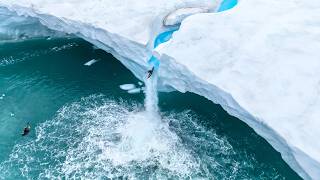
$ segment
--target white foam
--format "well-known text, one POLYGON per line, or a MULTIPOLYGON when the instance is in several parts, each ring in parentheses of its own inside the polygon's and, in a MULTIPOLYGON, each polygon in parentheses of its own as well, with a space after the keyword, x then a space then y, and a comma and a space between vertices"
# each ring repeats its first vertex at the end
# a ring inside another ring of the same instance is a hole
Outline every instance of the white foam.
MULTIPOLYGON (((177 173, 178 175, 191 174, 199 165, 188 151, 181 146, 179 137, 174 133, 170 131, 168 125, 160 121, 159 117, 146 112, 130 112, 124 107, 113 102, 109 102, 102 106, 90 108, 82 114, 85 118, 81 125, 76 127, 74 131, 86 131, 86 135, 75 148, 68 149, 66 159, 62 167, 63 172, 70 175, 76 172, 80 172, 87 171, 87 168, 97 164, 105 172, 109 172, 111 177, 116 177, 118 173, 111 173, 113 168, 128 169, 133 168, 131 173, 135 174, 132 162, 137 166, 147 166, 160 163, 160 169, 166 169, 172 173, 177 173)), ((73 109, 65 108, 60 116, 66 118, 74 118, 75 113, 73 109), (72 116, 69 116, 70 109, 72 116)), ((82 108, 78 105, 70 107, 82 108)), ((83 178, 85 173, 81 173, 83 178)))
MULTIPOLYGON (((67 105, 60 109, 55 117, 40 124, 35 128, 36 140, 19 141, 14 147, 7 161, 0 163, 0 177, 12 177, 22 174, 23 178, 30 179, 118 179, 195 179, 199 178, 210 179, 224 179, 228 178, 237 179, 245 177, 250 178, 253 174, 248 173, 260 166, 252 157, 248 158, 244 157, 242 153, 237 154, 226 139, 218 136, 213 130, 208 130, 197 124, 197 117, 188 112, 162 114, 162 118, 149 112, 128 110, 132 109, 138 110, 143 108, 133 104, 118 103, 107 99, 103 96, 94 95, 67 105)), ((267 177, 275 177, 277 173, 264 172, 267 177)))
POLYGON ((20 58, 20 59, 15 58, 12 56, 7 56, 9 57, 4 57, 0 59, 0 66, 5 66, 9 65, 14 64, 16 63, 24 60, 24 58, 20 58))

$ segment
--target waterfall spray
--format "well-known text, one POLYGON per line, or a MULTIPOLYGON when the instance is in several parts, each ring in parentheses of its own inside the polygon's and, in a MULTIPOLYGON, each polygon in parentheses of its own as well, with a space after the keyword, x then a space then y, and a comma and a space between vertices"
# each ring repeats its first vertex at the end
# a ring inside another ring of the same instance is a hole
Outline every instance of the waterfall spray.
POLYGON ((145 98, 145 108, 147 113, 153 114, 157 114, 158 112, 158 103, 157 86, 157 72, 155 71, 151 77, 147 79, 145 79, 145 87, 146 85, 145 93, 146 97, 145 98))

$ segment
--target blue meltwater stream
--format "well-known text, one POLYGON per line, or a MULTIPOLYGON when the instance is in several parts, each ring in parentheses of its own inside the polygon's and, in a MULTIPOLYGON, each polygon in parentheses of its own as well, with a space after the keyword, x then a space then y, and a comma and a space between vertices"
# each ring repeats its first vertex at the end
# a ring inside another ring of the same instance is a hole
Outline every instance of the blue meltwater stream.
MULTIPOLYGON (((149 79, 145 79, 146 90, 145 92, 146 96, 145 103, 145 107, 147 112, 153 112, 156 114, 158 108, 157 107, 158 100, 157 93, 157 71, 160 65, 160 61, 154 56, 153 56, 149 59, 148 64, 150 65, 149 69, 154 68, 153 76, 149 79)), ((164 32, 158 35, 154 41, 154 45, 153 48, 157 47, 161 44, 168 41, 172 38, 173 33, 179 29, 179 27, 175 27, 174 29, 167 31, 164 32)), ((224 0, 221 4, 217 11, 218 12, 224 11, 228 10, 232 8, 237 4, 237 0, 224 0)))
MULTIPOLYGON (((159 34, 156 38, 154 42, 154 48, 155 48, 159 45, 170 40, 172 37, 173 33, 179 29, 180 28, 175 28, 175 29, 163 32, 164 33, 159 34)), ((237 5, 238 1, 239 0, 223 0, 217 11, 218 12, 220 12, 228 10, 232 8, 237 5)), ((160 62, 156 57, 152 56, 148 62, 151 65, 149 66, 155 67, 155 71, 156 70, 159 68, 160 62)))

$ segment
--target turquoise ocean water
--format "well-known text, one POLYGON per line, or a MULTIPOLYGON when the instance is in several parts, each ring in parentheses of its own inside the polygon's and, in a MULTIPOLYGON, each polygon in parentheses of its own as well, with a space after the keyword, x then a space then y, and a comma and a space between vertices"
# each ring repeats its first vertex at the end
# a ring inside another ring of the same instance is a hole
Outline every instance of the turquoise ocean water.
POLYGON ((238 119, 229 115, 219 106, 195 94, 174 92, 168 93, 159 93, 159 103, 161 122, 155 123, 145 120, 144 116, 140 113, 144 102, 144 93, 129 94, 118 87, 122 84, 131 83, 138 85, 139 80, 135 77, 111 55, 95 48, 90 44, 80 39, 38 39, 0 43, 0 179, 43 179, 64 178, 105 179, 115 178, 122 179, 193 179, 300 179, 297 175, 281 158, 280 154, 250 128, 238 119), (27 122, 31 122, 32 130, 28 136, 22 137, 20 133, 27 122), (92 59, 98 59, 98 62, 90 66, 82 65, 92 59))

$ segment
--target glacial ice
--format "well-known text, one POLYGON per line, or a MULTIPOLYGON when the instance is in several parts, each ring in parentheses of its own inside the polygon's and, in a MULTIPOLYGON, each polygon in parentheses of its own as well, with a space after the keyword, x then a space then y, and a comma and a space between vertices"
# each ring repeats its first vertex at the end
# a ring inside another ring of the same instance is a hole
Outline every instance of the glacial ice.
MULTIPOLYGON (((54 0, 0 0, 0 5, 19 15, 38 19, 44 25, 54 30, 74 34, 113 54, 117 58, 139 78, 143 79, 147 66, 147 62, 154 53, 160 58, 161 64, 159 70, 159 89, 166 90, 173 88, 183 92, 190 91, 201 95, 221 105, 229 113, 244 121, 281 153, 284 160, 301 176, 306 179, 320 179, 320 142, 316 140, 320 135, 320 110, 320 37, 320 4, 318 0, 302 1, 290 0, 286 1, 268 0, 243 0, 234 8, 228 11, 219 13, 209 13, 193 15, 183 20, 180 29, 174 33, 172 39, 156 48, 156 52, 152 52, 155 37, 166 29, 162 24, 164 18, 177 9, 186 8, 212 7, 218 1, 206 0, 165 1, 161 0, 149 1, 120 0, 116 1, 104 0, 85 0, 80 2, 73 0, 60 1, 54 0)), ((177 21, 180 17, 171 17, 177 21)))
POLYGON ((177 0, 165 1, 161 0, 149 1, 120 0, 116 1, 104 0, 85 0, 80 2, 73 0, 60 1, 54 0, 0 0, 0 6, 5 7, 19 15, 33 17, 39 19, 42 24, 54 30, 74 34, 92 43, 99 48, 103 49, 111 53, 129 69, 134 69, 133 73, 138 77, 143 77, 147 65, 146 61, 151 57, 152 52, 150 48, 145 48, 152 44, 156 35, 163 30, 162 24, 163 18, 173 11, 178 8, 191 7, 212 7, 216 2, 212 0, 189 0, 181 1, 177 0))
POLYGON ((131 90, 136 88, 137 87, 133 84, 123 84, 119 86, 122 90, 131 90))
POLYGON ((34 38, 46 36, 53 36, 57 37, 65 35, 63 33, 59 33, 55 31, 51 30, 44 26, 39 23, 38 19, 29 17, 23 17, 17 16, 16 12, 11 12, 6 9, 7 8, 0 7, 0 40, 16 40, 30 38, 34 38))
POLYGON ((100 60, 93 59, 89 61, 84 64, 86 66, 90 66, 99 61, 100 60))
POLYGON ((233 9, 229 11, 215 14, 200 14, 189 17, 182 24, 179 30, 168 43, 159 46, 158 51, 161 56, 161 65, 171 68, 160 68, 160 74, 164 74, 163 82, 183 91, 190 91, 204 96, 215 102, 220 104, 231 114, 239 118, 251 126, 255 131, 266 139, 276 149, 281 152, 283 159, 298 173, 305 178, 320 179, 320 142, 316 139, 320 137, 320 31, 320 2, 315 0, 299 2, 291 0, 285 1, 243 0, 233 9), (178 70, 182 74, 168 77, 171 73, 178 70), (177 80, 182 76, 188 76, 183 80, 177 80))
POLYGON ((131 94, 135 94, 140 93, 141 89, 142 88, 135 88, 127 91, 129 92, 127 93, 131 94))

